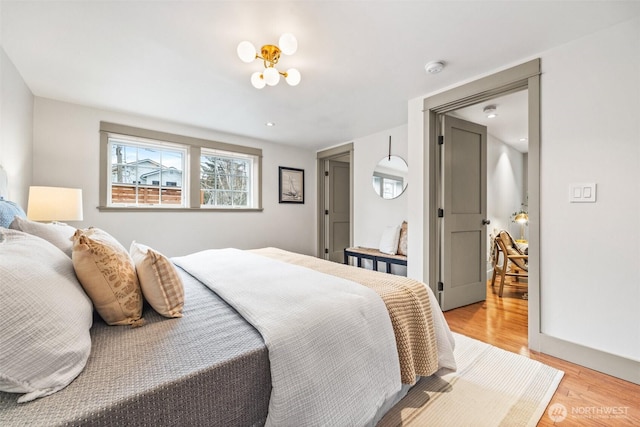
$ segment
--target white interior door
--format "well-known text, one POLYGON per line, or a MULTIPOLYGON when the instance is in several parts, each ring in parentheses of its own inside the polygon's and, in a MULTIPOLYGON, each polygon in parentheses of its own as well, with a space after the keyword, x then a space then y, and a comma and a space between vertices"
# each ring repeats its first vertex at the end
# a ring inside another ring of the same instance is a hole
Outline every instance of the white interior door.
POLYGON ((486 299, 486 215, 486 177, 487 135, 485 126, 444 115, 442 129, 443 139, 441 161, 441 195, 442 211, 439 211, 441 236, 439 272, 439 296, 442 309, 447 310, 481 301, 486 299))

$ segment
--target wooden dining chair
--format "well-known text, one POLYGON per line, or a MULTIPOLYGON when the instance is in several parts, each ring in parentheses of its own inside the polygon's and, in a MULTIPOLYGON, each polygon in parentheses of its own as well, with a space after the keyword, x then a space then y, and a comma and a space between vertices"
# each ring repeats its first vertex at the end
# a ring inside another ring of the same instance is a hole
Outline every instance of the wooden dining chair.
POLYGON ((524 283, 518 282, 518 278, 528 278, 528 255, 522 252, 515 243, 510 234, 506 231, 502 229, 494 239, 495 250, 492 262, 493 264, 493 271, 491 285, 493 289, 498 273, 500 277, 499 297, 502 297, 506 277, 515 277, 517 283, 510 281, 510 285, 520 285, 524 283))

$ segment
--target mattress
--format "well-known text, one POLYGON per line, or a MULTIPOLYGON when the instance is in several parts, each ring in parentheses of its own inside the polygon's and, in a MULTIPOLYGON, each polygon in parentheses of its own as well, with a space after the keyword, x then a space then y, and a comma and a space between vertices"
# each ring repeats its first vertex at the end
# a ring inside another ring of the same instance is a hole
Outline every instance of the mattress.
POLYGON ((266 419, 271 388, 268 353, 260 334, 237 313, 214 293, 183 271, 179 270, 185 286, 184 318, 165 319, 149 307, 145 307, 144 315, 146 326, 138 328, 108 326, 96 315, 91 331, 92 351, 83 373, 64 389, 50 396, 22 404, 16 403, 17 394, 0 392, 0 426, 52 426, 71 425, 75 426, 170 425, 242 426, 263 425, 266 419))

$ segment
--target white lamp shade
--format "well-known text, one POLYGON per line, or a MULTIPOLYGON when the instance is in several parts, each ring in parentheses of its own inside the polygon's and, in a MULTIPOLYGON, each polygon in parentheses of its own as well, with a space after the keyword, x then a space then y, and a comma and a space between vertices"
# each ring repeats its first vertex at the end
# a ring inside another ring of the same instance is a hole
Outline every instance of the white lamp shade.
POLYGON ((278 70, 273 67, 269 67, 264 70, 263 75, 264 80, 266 84, 270 86, 274 86, 277 85, 280 79, 280 75, 278 71, 278 70))
POLYGON ((295 86, 299 84, 301 79, 301 75, 299 71, 294 68, 292 68, 286 71, 287 76, 285 79, 288 84, 292 86, 295 86))
POLYGON ((27 216, 30 220, 37 221, 79 221, 83 220, 82 196, 82 190, 74 188, 49 187, 39 186, 31 186, 29 191, 27 216))
POLYGON ((261 89, 265 87, 266 83, 261 73, 258 71, 259 72, 254 72, 251 77, 251 82, 254 87, 258 89, 261 89))
POLYGON ((247 41, 242 41, 237 48, 237 53, 240 59, 244 62, 249 63, 253 61, 256 57, 256 50, 254 46, 251 42, 247 41))
POLYGON ((279 41, 278 46, 283 54, 290 55, 294 54, 297 50, 298 45, 297 40, 293 34, 289 33, 285 33, 281 35, 279 41))

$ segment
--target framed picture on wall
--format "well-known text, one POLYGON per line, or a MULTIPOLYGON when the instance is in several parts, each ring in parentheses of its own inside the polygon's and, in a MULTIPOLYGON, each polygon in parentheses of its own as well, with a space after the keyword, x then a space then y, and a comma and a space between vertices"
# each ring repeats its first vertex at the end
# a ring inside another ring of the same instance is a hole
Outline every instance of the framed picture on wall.
POLYGON ((304 169, 299 169, 279 166, 279 203, 304 203, 304 169))

